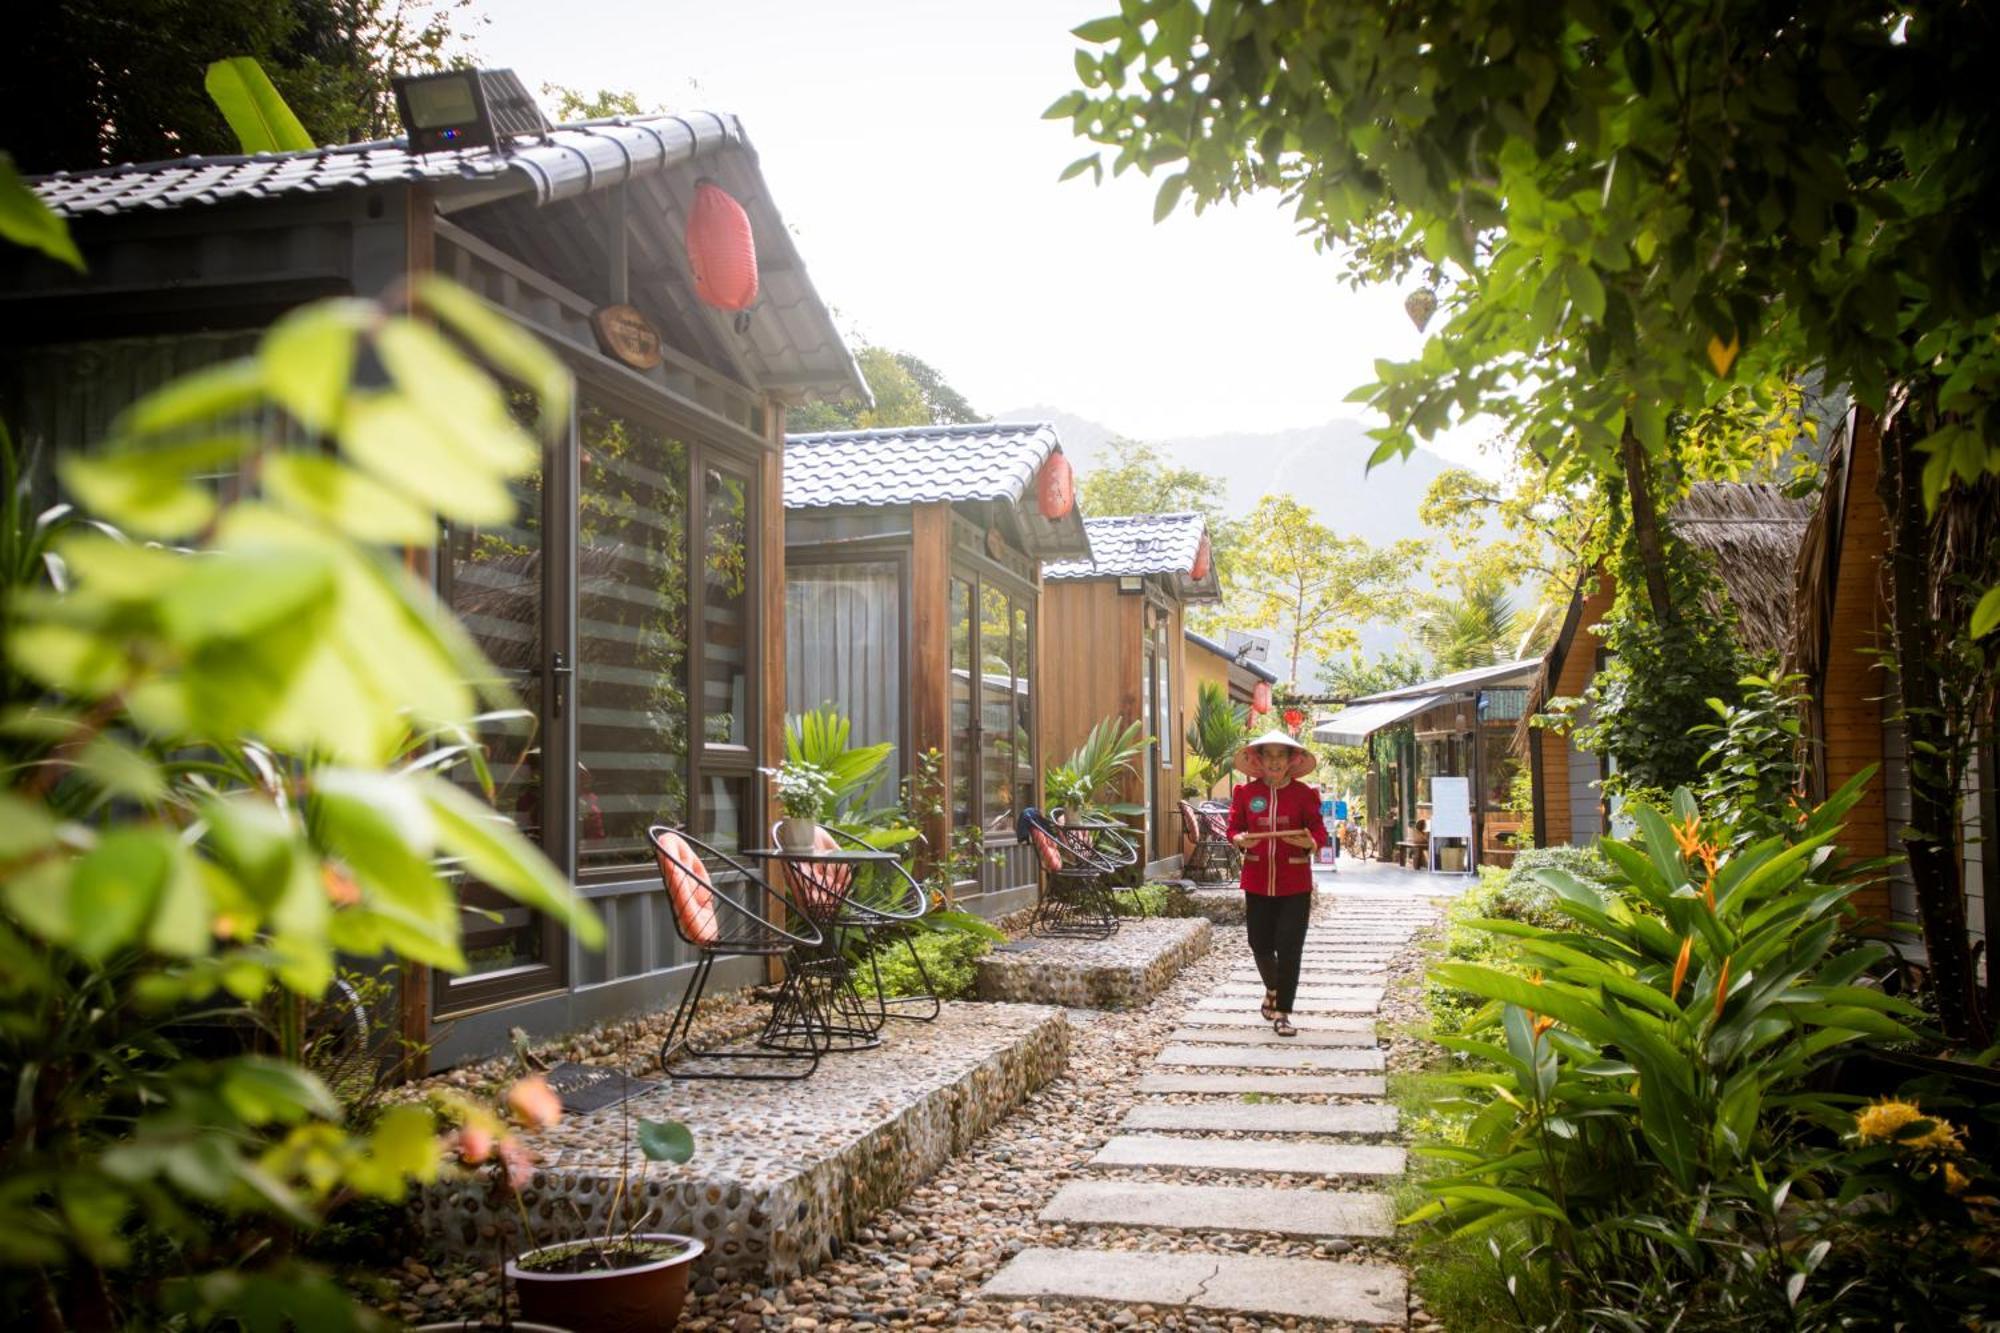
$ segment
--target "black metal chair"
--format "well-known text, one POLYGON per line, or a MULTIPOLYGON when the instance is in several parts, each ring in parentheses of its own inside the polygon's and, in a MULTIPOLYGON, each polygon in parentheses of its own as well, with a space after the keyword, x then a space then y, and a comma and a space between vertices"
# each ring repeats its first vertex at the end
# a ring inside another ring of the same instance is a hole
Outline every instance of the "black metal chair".
POLYGON ((1229 840, 1227 832, 1228 805, 1215 802, 1192 803, 1183 799, 1179 804, 1183 825, 1184 845, 1189 849, 1184 867, 1188 878, 1208 883, 1233 883, 1240 875, 1240 852, 1229 840))
MULTIPOLYGON (((814 919, 835 949, 844 951, 849 938, 857 937, 871 976, 872 997, 862 994, 850 969, 842 1007, 849 1019, 864 1019, 868 1032, 878 1032, 888 1019, 930 1022, 941 1014, 941 1000, 914 941, 911 927, 932 909, 928 894, 899 859, 859 863, 792 861, 783 862, 786 879, 796 900, 814 919), (901 942, 924 987, 917 995, 890 997, 884 994, 879 963, 880 944, 901 942), (856 871, 882 867, 886 882, 856 871)), ((821 851, 876 850, 863 836, 836 826, 820 825, 815 830, 815 847, 821 851)))
POLYGON ((1112 904, 1109 879, 1122 867, 1095 850, 1094 830, 1068 830, 1034 807, 1024 808, 1017 827, 1033 845, 1041 864, 1041 892, 1030 925, 1030 933, 1040 937, 1104 939, 1114 935, 1120 926, 1112 904))
POLYGON ((1095 818, 1058 807, 1047 812, 1057 827, 1081 848, 1103 861, 1109 869, 1103 878, 1103 889, 1113 903, 1120 894, 1130 895, 1135 905, 1132 915, 1145 917, 1144 876, 1136 872, 1142 861, 1141 844, 1142 832, 1115 820, 1095 818))
POLYGON ((819 947, 825 938, 809 917, 751 867, 679 830, 657 825, 648 829, 678 935, 700 955, 660 1049, 661 1068, 672 1078, 789 1081, 809 1076, 831 1044, 832 1023, 825 972, 799 957, 798 950, 819 947), (785 975, 757 1049, 735 1050, 703 1049, 693 1044, 692 1033, 699 1005, 716 960, 727 957, 759 957, 780 959, 785 975), (745 1066, 804 1063, 805 1068, 774 1072, 675 1068, 675 1060, 745 1066), (746 890, 734 897, 715 883, 708 865, 723 865, 746 890), (788 915, 775 921, 748 898, 751 890, 782 907, 788 915), (804 1046, 777 1042, 775 1050, 766 1047, 777 1033, 807 1034, 804 1046), (803 916, 796 929, 787 923, 803 916))

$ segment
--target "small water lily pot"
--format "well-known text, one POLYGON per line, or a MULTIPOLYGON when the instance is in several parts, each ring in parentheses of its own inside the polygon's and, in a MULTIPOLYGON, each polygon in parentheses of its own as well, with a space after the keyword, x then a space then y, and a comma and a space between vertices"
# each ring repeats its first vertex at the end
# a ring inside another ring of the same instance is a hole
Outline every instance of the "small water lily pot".
POLYGON ((778 842, 783 850, 794 852, 808 852, 814 849, 818 825, 814 819, 786 817, 778 820, 777 831, 778 842))
MULTIPOLYGON (((578 1265, 579 1244, 570 1241, 526 1251, 506 1264, 506 1275, 512 1280, 524 1319, 548 1323, 558 1322, 577 1333, 666 1333, 676 1327, 687 1296, 691 1263, 705 1251, 705 1243, 693 1237, 669 1233, 645 1233, 632 1236, 622 1245, 635 1251, 663 1253, 663 1257, 647 1258, 639 1253, 628 1266, 562 1271, 578 1265)), ((592 1248, 585 1245, 580 1253, 587 1256, 592 1248)))

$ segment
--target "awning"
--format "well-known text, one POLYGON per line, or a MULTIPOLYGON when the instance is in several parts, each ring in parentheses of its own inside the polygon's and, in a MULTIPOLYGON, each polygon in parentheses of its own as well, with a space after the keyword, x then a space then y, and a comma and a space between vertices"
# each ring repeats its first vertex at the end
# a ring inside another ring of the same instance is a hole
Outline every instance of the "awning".
POLYGON ((1314 740, 1327 744, 1355 746, 1363 744, 1368 736, 1437 704, 1443 696, 1429 695, 1414 698, 1351 706, 1314 727, 1312 734, 1314 740))

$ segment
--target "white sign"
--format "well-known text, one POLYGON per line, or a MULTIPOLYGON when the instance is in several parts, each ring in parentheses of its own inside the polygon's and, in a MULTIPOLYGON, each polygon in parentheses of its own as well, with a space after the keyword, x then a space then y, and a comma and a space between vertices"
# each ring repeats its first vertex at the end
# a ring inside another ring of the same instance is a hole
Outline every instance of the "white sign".
POLYGON ((1466 776, 1433 776, 1431 780, 1431 822, 1429 831, 1432 843, 1441 838, 1470 839, 1472 835, 1469 780, 1466 776))

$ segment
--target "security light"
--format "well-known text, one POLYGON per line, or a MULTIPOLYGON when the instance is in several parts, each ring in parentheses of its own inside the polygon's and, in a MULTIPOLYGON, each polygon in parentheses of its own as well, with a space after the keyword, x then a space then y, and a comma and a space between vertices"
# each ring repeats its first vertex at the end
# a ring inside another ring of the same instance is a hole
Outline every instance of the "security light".
POLYGON ((1122 575, 1117 578, 1117 590, 1119 594, 1137 594, 1143 592, 1144 581, 1142 576, 1132 575, 1122 575))
POLYGON ((492 146, 495 142, 479 72, 467 69, 427 75, 394 78, 393 83, 400 116, 408 134, 411 152, 427 152, 492 146))

